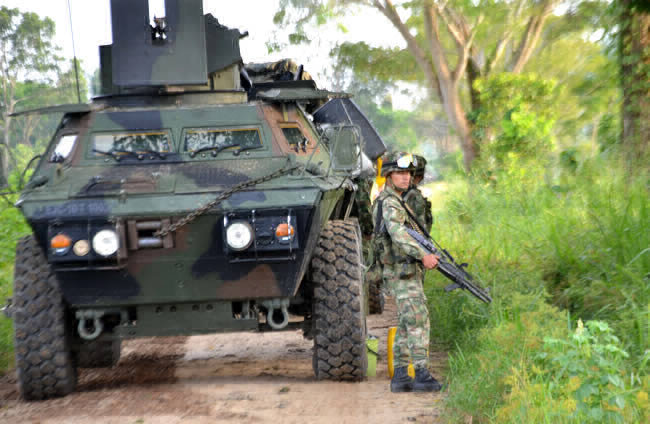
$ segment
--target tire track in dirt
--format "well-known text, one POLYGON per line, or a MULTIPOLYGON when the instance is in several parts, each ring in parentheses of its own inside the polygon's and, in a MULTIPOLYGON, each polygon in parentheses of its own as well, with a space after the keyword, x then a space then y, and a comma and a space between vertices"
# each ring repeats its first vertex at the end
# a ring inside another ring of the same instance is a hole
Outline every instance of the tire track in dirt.
MULTIPOLYGON (((395 423, 408 422, 431 423, 441 422, 439 408, 443 394, 390 394, 386 357, 386 341, 388 328, 396 323, 394 302, 388 301, 384 314, 368 316, 369 333, 379 337, 379 359, 377 365, 377 376, 360 383, 343 383, 315 380, 312 369, 312 341, 304 339, 299 331, 271 333, 236 333, 186 337, 151 338, 128 341, 123 344, 121 361, 115 367, 108 369, 80 369, 77 392, 63 398, 29 403, 19 400, 14 374, 10 373, 0 378, 0 422, 15 423, 163 423, 224 423, 281 421, 285 423, 395 423)), ((433 371, 437 377, 446 364, 446 352, 432 352, 433 371)))

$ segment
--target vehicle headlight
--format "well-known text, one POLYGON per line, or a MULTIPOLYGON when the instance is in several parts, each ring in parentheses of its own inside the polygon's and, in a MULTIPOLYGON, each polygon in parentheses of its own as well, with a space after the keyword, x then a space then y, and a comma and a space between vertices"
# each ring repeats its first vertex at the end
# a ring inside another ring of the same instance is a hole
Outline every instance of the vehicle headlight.
POLYGON ((83 240, 83 239, 76 242, 75 242, 72 249, 76 256, 84 256, 88 254, 90 250, 90 246, 88 240, 83 240))
POLYGON ((99 231, 93 238, 92 241, 92 246, 95 252, 100 255, 105 257, 109 256, 113 254, 118 251, 119 245, 119 241, 117 233, 112 230, 107 229, 99 231))
POLYGON ((235 221, 226 228, 226 240, 227 244, 232 250, 239 251, 247 249, 253 243, 253 231, 251 225, 244 221, 235 221))

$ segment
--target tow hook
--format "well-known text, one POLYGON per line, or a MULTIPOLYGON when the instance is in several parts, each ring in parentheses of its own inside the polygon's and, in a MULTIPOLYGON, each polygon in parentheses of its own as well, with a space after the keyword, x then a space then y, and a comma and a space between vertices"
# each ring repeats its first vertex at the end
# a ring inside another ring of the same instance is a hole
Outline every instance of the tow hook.
POLYGON ((288 325, 289 320, 288 307, 290 302, 289 298, 278 299, 264 300, 261 304, 267 308, 267 322, 273 329, 278 330, 282 329, 288 325))
POLYGON ((7 302, 0 310, 7 318, 12 319, 13 317, 14 308, 12 302, 12 298, 7 298, 7 302))
POLYGON ((86 340, 94 340, 100 335, 103 330, 103 323, 101 322, 101 318, 105 313, 105 311, 86 310, 78 310, 75 315, 79 322, 77 329, 80 337, 86 340), (92 324, 89 328, 87 321, 92 319, 92 324))

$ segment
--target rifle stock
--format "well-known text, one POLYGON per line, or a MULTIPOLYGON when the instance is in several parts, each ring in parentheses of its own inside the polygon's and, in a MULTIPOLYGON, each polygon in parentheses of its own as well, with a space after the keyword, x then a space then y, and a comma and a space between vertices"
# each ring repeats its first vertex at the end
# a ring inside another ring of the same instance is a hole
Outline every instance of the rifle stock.
POLYGON ((454 282, 446 287, 444 291, 450 291, 459 288, 465 289, 480 300, 489 304, 492 300, 488 291, 473 283, 473 277, 464 269, 462 265, 458 265, 446 250, 437 249, 433 243, 424 236, 411 228, 407 228, 407 231, 425 250, 440 257, 436 269, 447 278, 454 282))

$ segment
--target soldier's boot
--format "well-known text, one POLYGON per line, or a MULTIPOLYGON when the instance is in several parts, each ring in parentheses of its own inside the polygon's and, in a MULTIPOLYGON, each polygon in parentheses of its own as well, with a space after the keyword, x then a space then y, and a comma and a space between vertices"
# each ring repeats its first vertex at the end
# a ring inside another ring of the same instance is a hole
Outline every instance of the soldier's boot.
POLYGON ((423 368, 416 368, 415 373, 415 377, 413 385, 413 391, 418 392, 432 392, 441 390, 442 386, 430 373, 427 368, 421 367, 423 368))
POLYGON ((391 392, 395 393, 406 392, 411 392, 413 389, 413 379, 408 375, 408 371, 407 367, 399 367, 395 368, 393 377, 390 384, 391 392))

